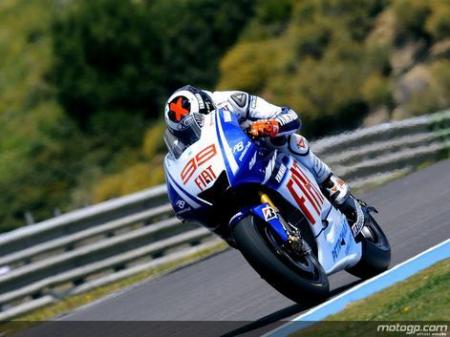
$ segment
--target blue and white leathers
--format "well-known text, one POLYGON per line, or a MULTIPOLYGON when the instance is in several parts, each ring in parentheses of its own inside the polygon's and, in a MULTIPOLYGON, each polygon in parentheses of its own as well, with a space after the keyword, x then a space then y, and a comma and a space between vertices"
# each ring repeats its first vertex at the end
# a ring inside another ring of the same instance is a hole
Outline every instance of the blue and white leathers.
MULTIPOLYGON (((298 161, 292 157, 272 150, 268 151, 256 141, 252 140, 241 128, 236 116, 227 109, 221 109, 206 116, 199 140, 187 148, 177 159, 169 152, 164 161, 169 198, 176 213, 182 219, 193 220, 203 223, 212 205, 210 201, 201 198, 201 193, 213 186, 221 175, 225 174, 231 189, 247 184, 259 184, 276 191, 292 205, 300 210, 308 222, 317 243, 318 253, 318 260, 327 274, 333 273, 355 265, 360 260, 362 252, 361 243, 355 242, 351 229, 345 216, 333 206, 323 195, 312 173, 298 161)), ((259 204, 251 207, 244 207, 229 220, 231 226, 249 213, 259 217, 271 226, 282 242, 288 240, 287 233, 277 214, 268 213, 268 204, 259 204)))

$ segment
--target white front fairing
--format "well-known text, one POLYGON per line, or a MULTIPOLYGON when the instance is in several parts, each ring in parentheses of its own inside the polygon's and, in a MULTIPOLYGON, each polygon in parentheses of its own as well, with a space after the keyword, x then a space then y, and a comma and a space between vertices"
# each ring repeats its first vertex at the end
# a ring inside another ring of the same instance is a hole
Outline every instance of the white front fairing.
POLYGON ((345 217, 333 207, 332 208, 326 220, 330 223, 316 239, 318 246, 318 258, 326 273, 330 274, 354 265, 359 262, 362 254, 362 250, 361 243, 356 243, 351 230, 345 217))
POLYGON ((206 115, 205 124, 200 139, 183 152, 179 158, 175 160, 173 157, 167 156, 165 160, 165 169, 168 181, 192 210, 210 203, 199 198, 198 194, 212 185, 220 174, 225 170, 225 162, 222 156, 224 155, 221 150, 214 124, 214 114, 206 115))
POLYGON ((280 180, 280 184, 277 189, 290 203, 299 208, 307 220, 316 240, 318 248, 318 259, 327 274, 330 274, 354 265, 360 260, 362 252, 361 243, 356 243, 349 225, 345 216, 333 206, 322 193, 314 177, 310 171, 299 162, 292 158, 287 166, 286 173, 280 180))

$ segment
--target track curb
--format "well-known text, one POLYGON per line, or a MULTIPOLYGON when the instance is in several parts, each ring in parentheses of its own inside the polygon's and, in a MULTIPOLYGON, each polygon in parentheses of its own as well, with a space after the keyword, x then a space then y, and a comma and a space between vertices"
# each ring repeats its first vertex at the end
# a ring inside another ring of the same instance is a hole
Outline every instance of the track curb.
POLYGON ((342 310, 350 303, 364 298, 404 280, 440 261, 450 258, 450 238, 399 264, 377 276, 361 283, 339 295, 323 303, 292 319, 292 321, 262 336, 266 337, 284 337, 307 327, 315 324, 329 316, 342 310))

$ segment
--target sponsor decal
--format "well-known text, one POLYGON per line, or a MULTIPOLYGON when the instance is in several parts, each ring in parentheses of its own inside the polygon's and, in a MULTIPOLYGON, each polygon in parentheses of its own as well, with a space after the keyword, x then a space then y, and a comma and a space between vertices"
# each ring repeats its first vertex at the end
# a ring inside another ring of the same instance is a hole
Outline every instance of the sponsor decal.
POLYGON ((185 166, 181 172, 180 176, 183 183, 186 184, 201 165, 207 162, 217 154, 216 148, 214 144, 211 144, 197 154, 190 160, 188 162, 185 166))
POLYGON ((284 176, 287 170, 286 166, 283 164, 281 164, 277 173, 275 177, 275 180, 279 183, 281 183, 282 179, 284 176))
POLYGON ((187 207, 183 209, 176 212, 178 215, 181 214, 183 214, 187 212, 192 211, 192 208, 191 207, 187 207))
POLYGON ((343 245, 344 246, 346 243, 345 238, 347 234, 347 226, 345 225, 343 225, 343 227, 339 236, 339 237, 332 250, 332 256, 335 261, 338 257, 341 251, 343 245))
POLYGON ((313 213, 317 213, 318 217, 320 218, 321 213, 324 201, 324 196, 318 189, 307 177, 297 163, 295 163, 290 169, 291 177, 288 181, 286 186, 299 207, 309 222, 313 225, 316 223, 313 213))
POLYGON ((233 154, 237 152, 239 152, 243 151, 244 147, 244 145, 242 141, 238 143, 233 147, 233 154))
POLYGON ((180 199, 176 202, 177 208, 178 206, 181 210, 182 209, 186 206, 186 202, 184 200, 180 199))
POLYGON ((199 188, 200 190, 204 190, 210 183, 216 180, 216 175, 213 170, 211 165, 208 167, 200 173, 194 181, 199 188))
POLYGON ((192 208, 188 206, 185 200, 181 199, 180 199, 174 204, 179 208, 176 211, 177 214, 182 214, 188 212, 192 210, 192 208))
POLYGON ((242 161, 250 146, 251 146, 251 142, 250 141, 248 142, 247 143, 243 151, 239 157, 239 159, 238 157, 239 161, 242 161))
POLYGON ((272 207, 268 206, 262 209, 265 221, 269 221, 274 219, 277 218, 277 215, 275 211, 272 207))
POLYGON ((200 94, 196 93, 195 95, 199 104, 199 109, 201 110, 205 108, 204 102, 202 96, 200 94))

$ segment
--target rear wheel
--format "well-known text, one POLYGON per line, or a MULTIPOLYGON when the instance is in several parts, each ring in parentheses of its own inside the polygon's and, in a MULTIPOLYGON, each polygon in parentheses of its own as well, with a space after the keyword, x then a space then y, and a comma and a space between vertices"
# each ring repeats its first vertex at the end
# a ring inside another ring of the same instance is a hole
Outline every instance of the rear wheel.
POLYGON ((281 293, 295 301, 300 302, 317 302, 329 295, 329 285, 327 275, 313 254, 309 253, 303 255, 299 254, 289 254, 264 222, 258 218, 250 215, 239 222, 233 229, 233 235, 236 241, 238 248, 249 263, 260 275, 265 280, 281 293))
POLYGON ((390 245, 386 236, 381 228, 372 216, 368 213, 368 219, 360 234, 362 237, 362 258, 354 267, 346 269, 348 272, 358 277, 365 279, 372 277, 388 269, 391 258, 391 250, 390 245))

